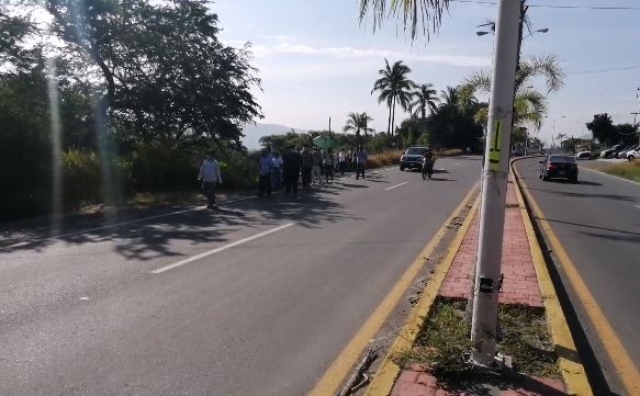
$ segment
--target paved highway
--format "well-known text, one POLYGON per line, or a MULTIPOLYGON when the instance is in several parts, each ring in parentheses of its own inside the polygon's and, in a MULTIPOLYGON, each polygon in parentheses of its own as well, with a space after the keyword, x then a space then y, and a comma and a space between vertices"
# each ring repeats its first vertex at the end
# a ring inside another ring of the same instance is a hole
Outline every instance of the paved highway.
POLYGON ((0 249, 0 395, 28 396, 33 395, 301 395, 307 392, 369 316, 436 231, 479 179, 479 157, 441 159, 436 166, 450 172, 436 175, 440 180, 423 181, 418 173, 400 172, 396 169, 380 171, 367 180, 344 179, 315 193, 303 194, 297 199, 280 195, 226 205, 217 212, 193 210, 113 228, 104 228, 0 249))
MULTIPOLYGON (((640 312, 638 306, 638 292, 640 285, 640 185, 614 178, 597 172, 580 169, 579 184, 560 182, 544 182, 537 179, 537 172, 539 168, 538 159, 530 159, 515 163, 528 190, 540 207, 542 214, 564 247, 587 287, 613 329, 636 368, 640 367, 640 312)), ((569 289, 573 306, 577 308, 578 315, 612 390, 618 394, 625 394, 614 368, 605 350, 610 347, 609 342, 600 342, 595 326, 586 316, 593 308, 583 306, 575 292, 569 289)), ((564 283, 570 286, 571 280, 561 271, 564 283)))

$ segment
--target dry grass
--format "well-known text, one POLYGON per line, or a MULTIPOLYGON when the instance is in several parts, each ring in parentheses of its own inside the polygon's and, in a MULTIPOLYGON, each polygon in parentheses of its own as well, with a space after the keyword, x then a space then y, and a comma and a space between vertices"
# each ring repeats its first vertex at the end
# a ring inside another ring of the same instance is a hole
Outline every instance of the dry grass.
POLYGON ((375 154, 369 157, 369 160, 367 164, 369 168, 377 168, 394 165, 398 165, 403 152, 400 150, 395 150, 393 151, 388 151, 381 154, 375 154))
MULTIPOLYGON (((400 367, 407 367, 415 364, 426 365, 435 376, 443 380, 471 376, 474 368, 466 362, 472 345, 470 339, 470 325, 464 320, 466 301, 439 298, 423 327, 414 348, 395 356, 394 360, 400 367)), ((530 375, 556 378, 560 377, 557 360, 546 324, 544 310, 522 306, 500 305, 500 318, 502 337, 498 345, 499 351, 512 357, 520 372, 530 375)))
MULTIPOLYGON (((388 151, 381 154, 374 154, 369 157, 368 166, 370 168, 377 168, 395 165, 397 165, 400 163, 400 159, 403 154, 403 150, 395 150, 391 151, 388 151)), ((449 149, 438 151, 436 155, 439 157, 449 157, 461 155, 465 152, 461 149, 449 149)))
POLYGON ((640 160, 634 160, 627 163, 617 164, 604 169, 603 171, 610 174, 634 181, 640 182, 640 160))
POLYGON ((440 157, 449 157, 462 155, 465 151, 461 149, 448 149, 446 150, 442 150, 438 152, 437 151, 437 156, 440 157))

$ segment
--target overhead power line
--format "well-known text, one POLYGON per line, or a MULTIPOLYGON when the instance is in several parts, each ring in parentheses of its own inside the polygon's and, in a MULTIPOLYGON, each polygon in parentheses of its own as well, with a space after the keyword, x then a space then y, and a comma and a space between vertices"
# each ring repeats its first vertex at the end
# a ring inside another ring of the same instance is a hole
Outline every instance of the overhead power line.
MULTIPOLYGON (((554 5, 532 4, 528 4, 529 7, 534 8, 564 9, 581 9, 592 10, 613 11, 617 10, 636 11, 640 11, 640 7, 624 6, 597 6, 575 5, 560 5, 558 4, 554 5)), ((491 5, 497 5, 496 1, 474 0, 450 0, 451 2, 466 3, 480 4, 491 5)))
POLYGON ((567 72, 567 74, 583 74, 600 73, 618 71, 637 69, 640 69, 640 65, 635 65, 637 66, 632 66, 613 68, 604 69, 590 70, 577 71, 567 72))

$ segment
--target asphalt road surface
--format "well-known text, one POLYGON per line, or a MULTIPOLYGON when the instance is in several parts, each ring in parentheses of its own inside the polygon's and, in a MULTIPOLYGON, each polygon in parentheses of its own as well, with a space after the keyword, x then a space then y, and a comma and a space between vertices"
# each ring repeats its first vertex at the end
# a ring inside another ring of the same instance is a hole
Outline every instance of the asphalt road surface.
POLYGON ((195 210, 118 227, 102 229, 0 249, 0 396, 57 395, 301 395, 307 392, 391 289, 396 281, 480 177, 480 159, 474 156, 439 160, 436 167, 449 170, 423 182, 419 173, 393 169, 378 171, 366 180, 344 179, 315 193, 302 194, 297 199, 280 195, 223 206, 219 211, 195 210))
MULTIPOLYGON (((585 169, 580 169, 579 184, 571 184, 560 181, 544 182, 537 179, 537 172, 539 168, 538 158, 517 162, 517 167, 527 187, 540 207, 542 212, 565 249, 636 366, 640 367, 640 313, 638 298, 640 284, 640 185, 621 180, 585 169)), ((624 394, 604 350, 586 316, 579 301, 570 293, 572 299, 589 340, 613 390, 620 394, 624 394)))

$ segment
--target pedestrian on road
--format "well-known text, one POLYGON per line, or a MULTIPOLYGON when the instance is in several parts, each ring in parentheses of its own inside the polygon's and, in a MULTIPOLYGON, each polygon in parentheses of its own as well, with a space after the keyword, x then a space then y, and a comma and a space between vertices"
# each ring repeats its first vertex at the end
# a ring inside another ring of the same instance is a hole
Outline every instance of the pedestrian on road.
POLYGON ((321 152, 316 147, 313 151, 313 155, 312 176, 312 181, 318 184, 322 184, 323 180, 322 179, 322 170, 321 170, 323 162, 323 156, 321 152))
POLYGON ((301 153, 302 161, 302 179, 303 189, 308 189, 310 185, 311 181, 313 164, 314 160, 313 157, 313 153, 308 148, 304 147, 301 153))
POLYGON ((338 154, 338 166, 340 173, 341 171, 342 176, 344 176, 345 172, 347 157, 346 153, 344 150, 340 150, 338 154))
POLYGON ((334 172, 335 160, 333 150, 332 148, 329 148, 325 154, 324 158, 325 176, 325 180, 328 184, 329 181, 333 182, 334 180, 334 172))
POLYGON ((362 146, 358 146, 358 148, 354 156, 356 164, 356 179, 359 179, 360 174, 364 180, 365 174, 366 164, 368 160, 368 153, 364 150, 362 146))
POLYGON ((285 189, 286 194, 290 194, 292 190, 294 195, 298 193, 298 181, 302 165, 302 158, 300 153, 296 150, 294 146, 289 146, 287 152, 283 156, 283 173, 285 189))
POLYGON ((259 162, 259 196, 263 196, 266 191, 266 195, 271 195, 272 190, 271 187, 271 180, 273 168, 273 160, 270 155, 269 151, 263 150, 260 157, 259 162))
POLYGON ((202 162, 199 173, 198 179, 202 184, 203 193, 207 199, 208 203, 207 207, 212 210, 216 202, 215 189, 217 185, 222 183, 222 181, 219 163, 214 158, 213 153, 208 153, 205 160, 202 162))
POLYGON ((273 157, 272 184, 273 189, 277 191, 282 188, 282 173, 283 159, 278 152, 275 152, 273 157))
POLYGON ((349 150, 347 153, 347 158, 346 156, 347 164, 347 171, 350 172, 353 170, 353 163, 354 159, 353 154, 353 150, 349 150))

